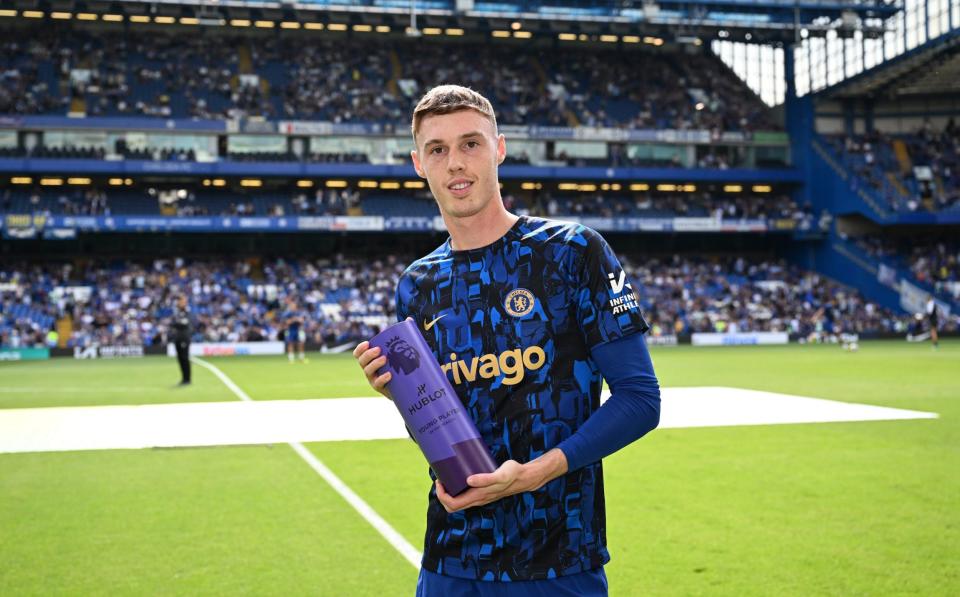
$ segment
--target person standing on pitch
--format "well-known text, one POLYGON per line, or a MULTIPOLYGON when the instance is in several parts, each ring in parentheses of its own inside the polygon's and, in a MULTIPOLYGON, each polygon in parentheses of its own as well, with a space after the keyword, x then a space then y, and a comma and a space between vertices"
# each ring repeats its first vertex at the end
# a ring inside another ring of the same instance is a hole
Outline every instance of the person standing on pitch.
POLYGON ((179 386, 191 385, 191 365, 189 359, 192 324, 187 296, 181 294, 177 299, 172 322, 172 339, 174 343, 182 377, 179 386))
MULTIPOLYGON (((608 561, 602 459, 641 437, 659 425, 660 389, 642 334, 649 328, 641 315, 638 298, 616 256, 599 234, 579 224, 513 215, 505 209, 498 184, 498 168, 507 154, 490 101, 468 88, 446 84, 429 91, 416 106, 412 121, 415 171, 428 182, 450 235, 447 242, 409 266, 400 278, 396 294, 398 320, 414 318, 498 464, 496 472, 468 477, 469 489, 454 497, 435 479, 429 494, 426 533, 417 595, 608 595, 604 566, 608 561), (610 387, 612 396, 601 406, 600 396, 604 379, 610 387)), ((387 357, 364 341, 353 352, 372 387, 389 398, 390 373, 378 374, 387 357)))
POLYGON ((288 310, 285 314, 285 325, 284 338, 288 355, 288 362, 292 365, 295 361, 295 352, 299 349, 299 358, 300 362, 305 363, 309 362, 305 355, 305 341, 306 337, 304 317, 298 308, 296 302, 291 298, 288 304, 288 310))
POLYGON ((934 349, 938 349, 938 336, 939 318, 938 307, 933 297, 929 295, 925 308, 927 314, 930 330, 930 336, 934 349))

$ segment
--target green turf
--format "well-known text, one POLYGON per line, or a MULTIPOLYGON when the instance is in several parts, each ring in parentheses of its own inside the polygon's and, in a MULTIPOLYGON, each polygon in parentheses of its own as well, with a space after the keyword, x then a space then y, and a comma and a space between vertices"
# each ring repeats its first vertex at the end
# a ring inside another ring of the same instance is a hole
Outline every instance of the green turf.
POLYGON ((0 552, 0 595, 294 595, 398 595, 416 582, 416 571, 286 445, 253 447, 5 455, 0 462, 0 552))
POLYGON ((292 365, 286 356, 217 357, 205 359, 219 368, 254 400, 265 400, 370 396, 375 394, 367 384, 360 368, 350 353, 311 355, 307 363, 295 361, 292 365))
MULTIPOLYGON (((609 545, 613 560, 607 568, 613 595, 960 595, 960 539, 960 343, 946 343, 940 351, 901 342, 867 342, 856 355, 829 347, 654 348, 654 362, 663 386, 726 385, 937 412, 942 418, 929 420, 661 430, 605 461, 609 545)), ((412 595, 416 572, 287 446, 3 455, 0 463, 0 594, 231 594, 412 595)), ((416 547, 421 547, 428 480, 422 458, 409 440, 315 443, 307 446, 416 547)), ((35 388, 0 393, 5 407, 77 403, 73 384, 120 386, 124 379, 161 380, 176 367, 171 359, 0 364, 0 387, 35 388)), ((371 395, 351 357, 322 357, 293 366, 278 358, 210 359, 255 399, 371 395)), ((229 399, 211 373, 195 368, 196 388, 209 387, 209 397, 155 390, 145 393, 104 392, 110 403, 172 400, 229 399)))
POLYGON ((149 357, 140 359, 124 359, 91 361, 68 359, 0 363, 0 408, 9 408, 146 404, 236 400, 235 396, 213 375, 194 365, 193 385, 179 388, 180 372, 175 359, 166 357, 149 357))

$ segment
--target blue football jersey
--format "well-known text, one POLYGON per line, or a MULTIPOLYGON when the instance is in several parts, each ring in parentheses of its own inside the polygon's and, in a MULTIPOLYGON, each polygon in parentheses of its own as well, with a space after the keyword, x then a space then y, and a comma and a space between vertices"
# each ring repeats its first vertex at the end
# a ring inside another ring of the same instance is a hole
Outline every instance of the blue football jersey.
MULTIPOLYGON (((597 232, 576 223, 521 217, 505 236, 486 247, 463 251, 452 251, 449 241, 410 265, 401 277, 397 289, 398 319, 413 317, 498 463, 512 459, 524 464, 540 456, 574 433, 600 405, 602 377, 590 354, 591 347, 647 329, 637 297, 613 251, 597 232)), ((447 514, 431 486, 422 566, 434 573, 473 579, 508 581, 553 578, 599 568, 609 560, 606 542, 602 467, 599 461, 557 478, 536 491, 514 495, 487 505, 447 514)))

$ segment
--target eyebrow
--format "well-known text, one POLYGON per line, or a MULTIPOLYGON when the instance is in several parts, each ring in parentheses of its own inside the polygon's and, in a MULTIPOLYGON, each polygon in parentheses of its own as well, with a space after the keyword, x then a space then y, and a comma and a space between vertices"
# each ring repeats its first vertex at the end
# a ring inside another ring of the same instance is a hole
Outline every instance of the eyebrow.
MULTIPOLYGON (((468 139, 466 138, 482 136, 482 133, 478 131, 472 131, 467 133, 460 135, 459 140, 468 139)), ((428 140, 424 145, 425 148, 433 145, 439 144, 443 144, 443 140, 437 139, 428 140)))

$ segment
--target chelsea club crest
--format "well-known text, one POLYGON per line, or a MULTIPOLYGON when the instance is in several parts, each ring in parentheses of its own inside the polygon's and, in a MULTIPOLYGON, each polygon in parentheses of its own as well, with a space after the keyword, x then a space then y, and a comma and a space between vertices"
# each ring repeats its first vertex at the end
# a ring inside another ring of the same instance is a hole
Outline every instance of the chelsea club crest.
POLYGON ((522 317, 530 313, 533 309, 535 300, 533 294, 527 289, 519 288, 512 291, 508 294, 504 304, 506 312, 510 315, 516 317, 522 317))

